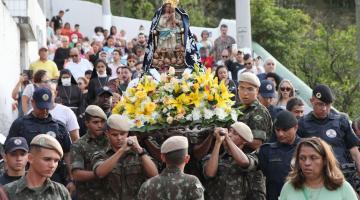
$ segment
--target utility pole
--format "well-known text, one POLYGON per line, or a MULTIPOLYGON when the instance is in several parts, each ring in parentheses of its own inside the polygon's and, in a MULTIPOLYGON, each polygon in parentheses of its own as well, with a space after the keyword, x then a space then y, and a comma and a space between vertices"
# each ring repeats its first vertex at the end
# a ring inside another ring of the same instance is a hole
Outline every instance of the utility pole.
POLYGON ((102 10, 103 24, 103 28, 106 29, 110 31, 110 28, 112 24, 112 20, 111 7, 110 0, 102 0, 102 10))
POLYGON ((236 31, 237 47, 238 49, 243 48, 247 48, 251 50, 252 50, 252 46, 251 27, 251 21, 250 4, 250 0, 235 0, 236 14, 236 31))

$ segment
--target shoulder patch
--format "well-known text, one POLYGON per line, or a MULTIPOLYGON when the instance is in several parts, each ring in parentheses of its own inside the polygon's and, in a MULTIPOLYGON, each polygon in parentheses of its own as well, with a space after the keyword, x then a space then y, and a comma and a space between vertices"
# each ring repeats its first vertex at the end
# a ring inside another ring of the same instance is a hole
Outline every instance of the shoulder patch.
POLYGON ((262 119, 263 117, 261 115, 257 115, 253 118, 258 121, 262 119))

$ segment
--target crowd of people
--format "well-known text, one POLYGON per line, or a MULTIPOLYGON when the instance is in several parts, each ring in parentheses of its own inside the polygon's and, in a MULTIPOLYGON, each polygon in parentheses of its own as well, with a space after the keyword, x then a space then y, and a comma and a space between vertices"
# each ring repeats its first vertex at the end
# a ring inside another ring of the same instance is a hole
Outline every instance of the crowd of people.
POLYGON ((0 192, 0 198, 7 199, 169 199, 246 199, 250 200, 337 199, 352 200, 357 198, 356 190, 359 186, 349 178, 360 174, 360 155, 359 150, 360 118, 351 123, 347 117, 331 108, 335 96, 327 85, 320 84, 315 87, 310 101, 314 110, 304 114, 304 102, 299 98, 291 81, 276 74, 276 61, 270 58, 253 57, 250 51, 235 48, 235 39, 228 35, 228 27, 224 23, 220 28, 221 35, 213 41, 209 32, 204 30, 197 39, 197 48, 203 67, 212 70, 218 80, 225 82, 236 103, 233 109, 238 109, 242 112, 237 121, 227 127, 219 127, 192 137, 174 136, 167 138, 163 135, 143 136, 130 131, 130 123, 126 117, 110 113, 128 87, 130 82, 143 74, 143 63, 148 37, 141 27, 136 38, 127 38, 126 31, 113 26, 108 30, 95 26, 93 36, 82 35, 79 24, 62 23, 63 10, 47 22, 47 46, 38 49, 39 58, 20 77, 12 93, 19 116, 11 125, 2 153, 4 164, 0 184, 4 186, 0 192))

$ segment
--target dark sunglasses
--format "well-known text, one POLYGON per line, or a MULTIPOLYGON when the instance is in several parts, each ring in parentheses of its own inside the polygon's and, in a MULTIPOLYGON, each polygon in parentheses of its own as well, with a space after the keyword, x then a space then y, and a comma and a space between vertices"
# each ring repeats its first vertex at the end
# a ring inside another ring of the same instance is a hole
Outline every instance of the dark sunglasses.
POLYGON ((70 55, 71 58, 76 57, 78 57, 78 55, 70 55))
POLYGON ((228 58, 230 56, 222 56, 222 58, 228 58))
POLYGON ((288 87, 281 87, 280 90, 283 91, 287 91, 288 92, 292 90, 292 88, 288 87))
POLYGON ((244 63, 244 65, 252 65, 252 63, 244 63))

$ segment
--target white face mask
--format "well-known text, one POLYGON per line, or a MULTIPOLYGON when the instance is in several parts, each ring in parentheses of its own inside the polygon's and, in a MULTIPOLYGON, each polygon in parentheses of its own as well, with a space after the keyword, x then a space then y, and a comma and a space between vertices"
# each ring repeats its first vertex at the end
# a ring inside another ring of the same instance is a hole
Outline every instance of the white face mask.
POLYGON ((105 73, 101 74, 100 75, 97 71, 98 77, 103 78, 103 77, 107 77, 107 74, 105 73))
POLYGON ((78 39, 77 38, 73 38, 72 41, 73 43, 77 43, 78 41, 78 39))
POLYGON ((61 81, 62 81, 62 85, 65 86, 71 86, 71 78, 62 78, 61 81))

